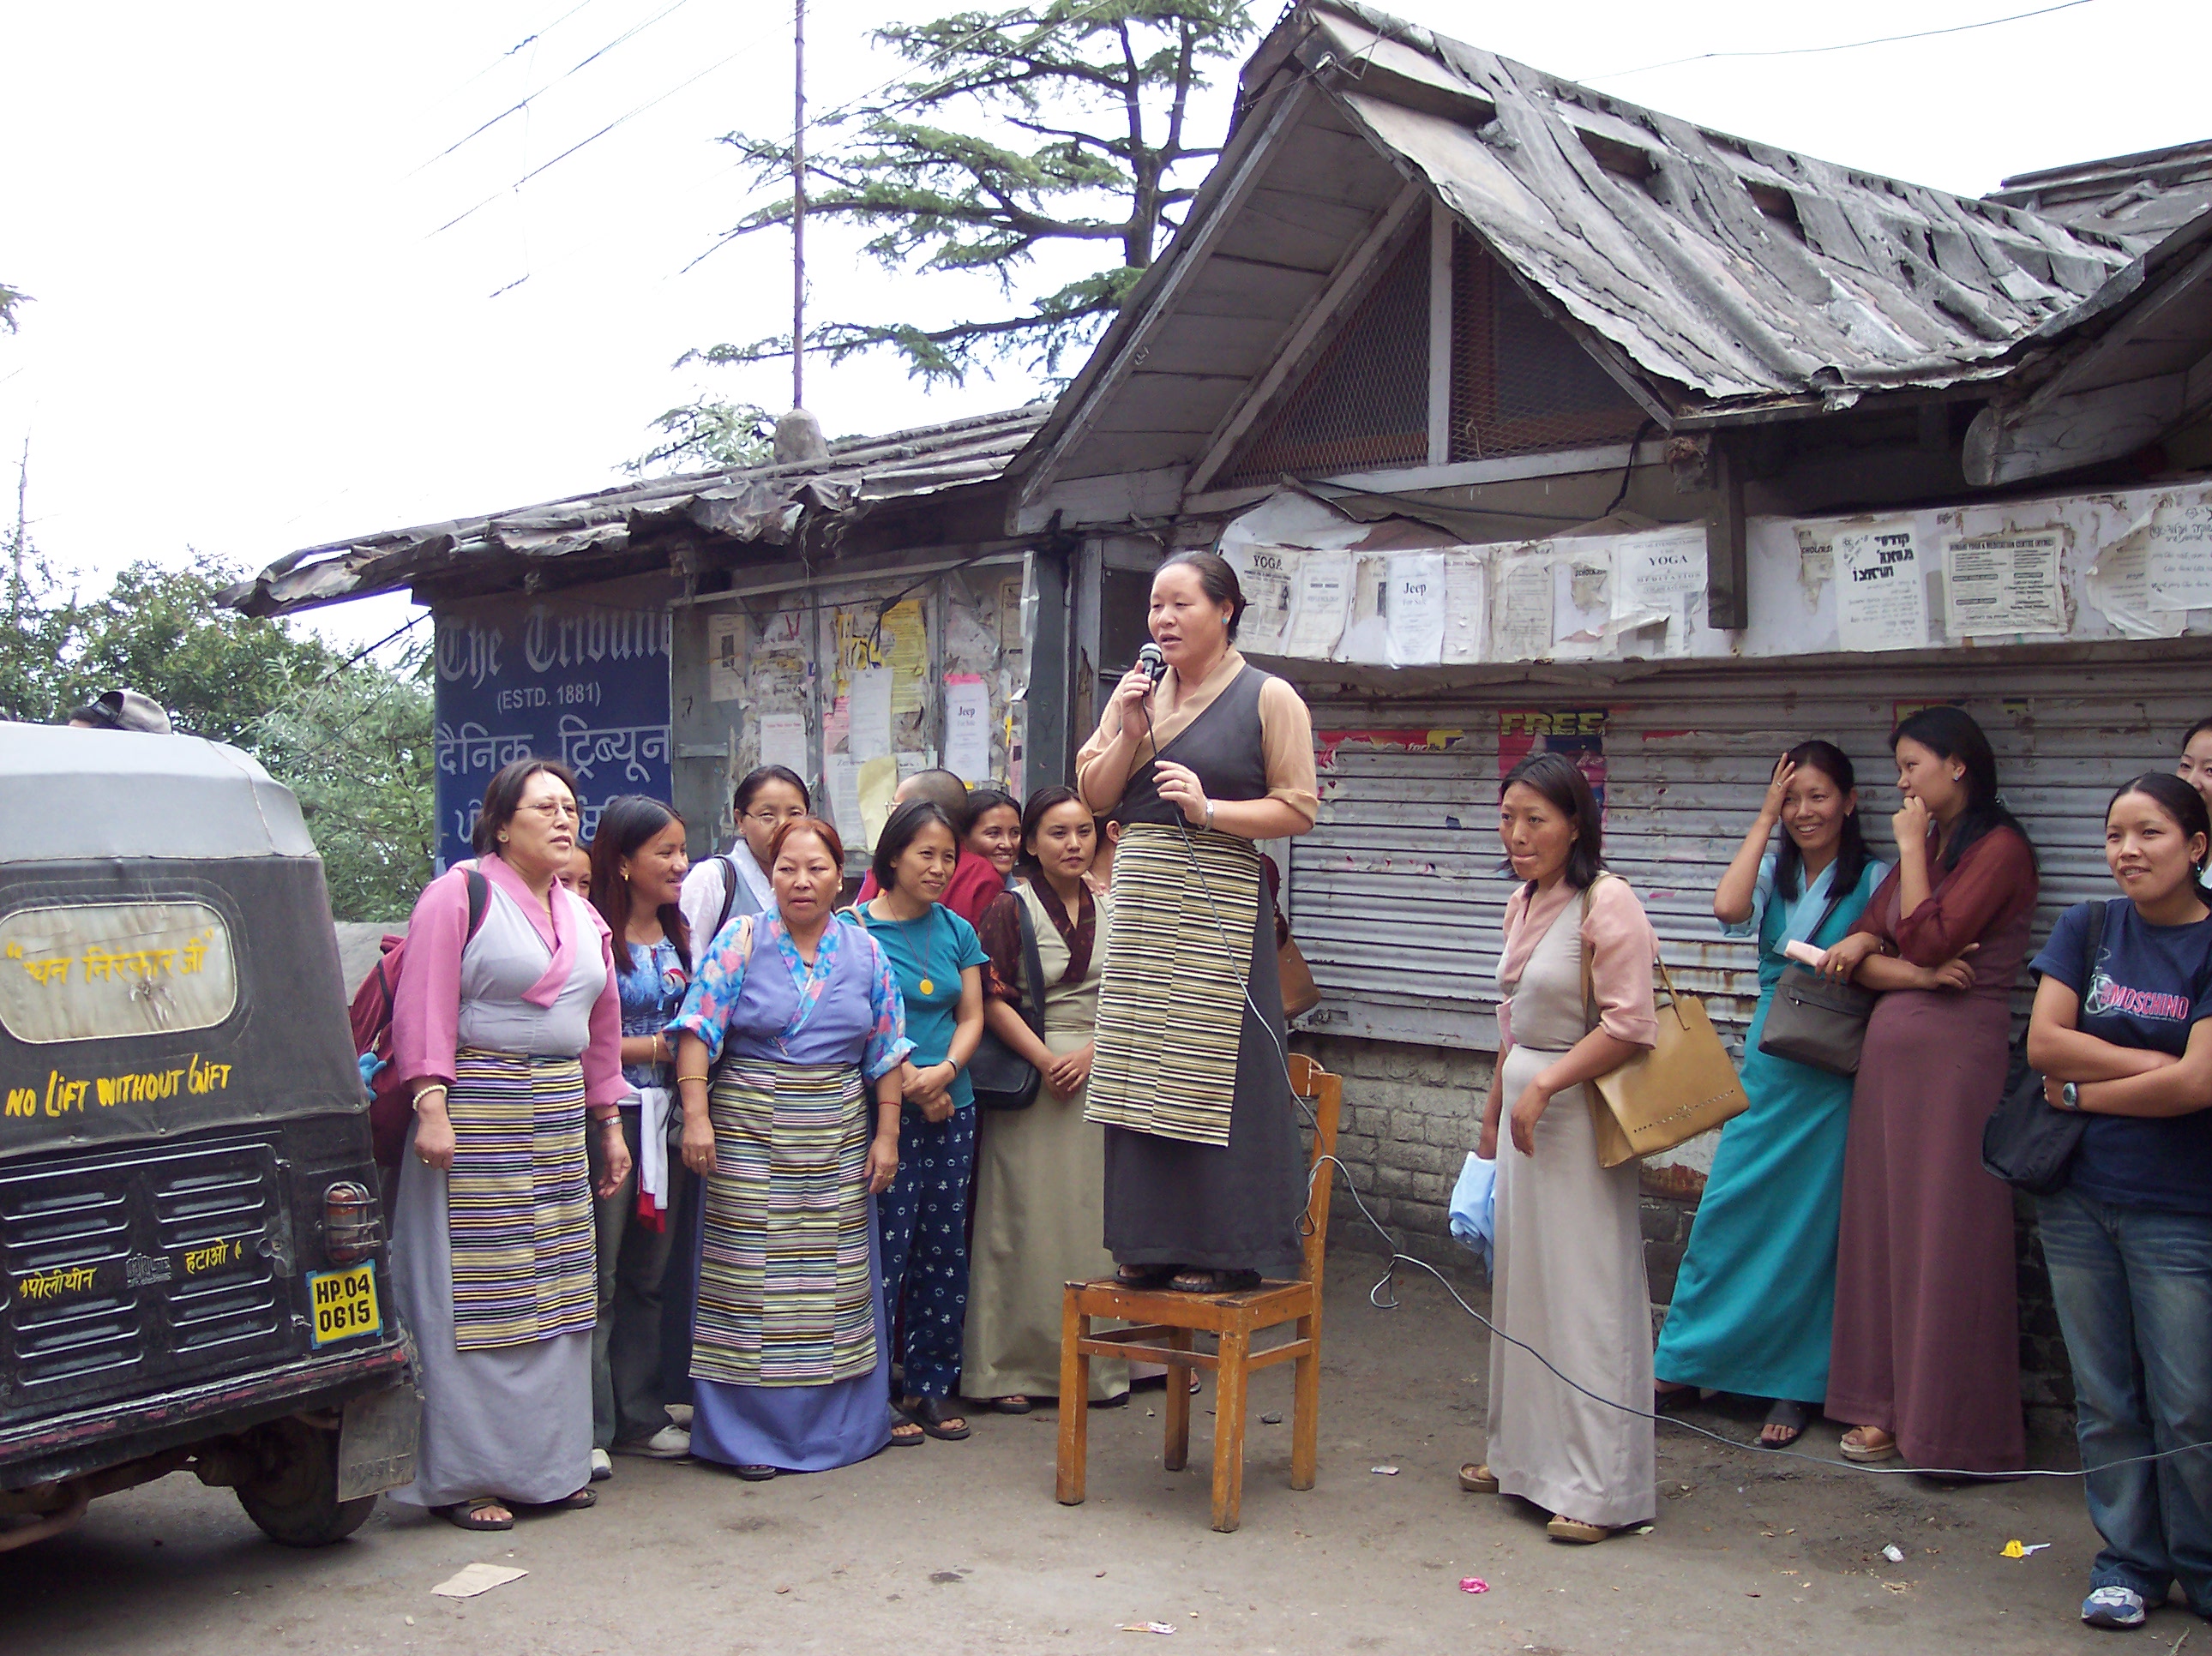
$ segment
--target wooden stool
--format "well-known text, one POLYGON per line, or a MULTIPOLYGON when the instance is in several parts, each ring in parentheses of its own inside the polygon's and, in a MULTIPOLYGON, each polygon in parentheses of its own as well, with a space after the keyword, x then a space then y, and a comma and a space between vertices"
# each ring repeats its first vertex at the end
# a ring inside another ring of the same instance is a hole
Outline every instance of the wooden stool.
MULTIPOLYGON (((1240 1521, 1248 1374, 1254 1369, 1295 1362, 1291 1488, 1310 1490, 1316 1477, 1323 1258, 1334 1175, 1334 1167, 1310 1177, 1301 1277, 1294 1281, 1269 1280, 1249 1292, 1206 1295, 1126 1286, 1112 1277, 1066 1283, 1064 1300, 1056 1495, 1061 1504, 1080 1504, 1086 1490, 1089 1366, 1096 1356, 1166 1364, 1164 1465, 1171 1471, 1185 1468, 1188 1452, 1191 1370, 1209 1368, 1217 1374, 1212 1526, 1217 1532, 1234 1532, 1240 1521), (1294 1338, 1255 1351, 1254 1335, 1294 1322, 1294 1338), (1216 1350, 1194 1350, 1193 1333, 1215 1336, 1216 1350), (1133 1325, 1092 1332, 1095 1319, 1118 1319, 1133 1325)), ((1288 1064, 1295 1091, 1315 1106, 1312 1169, 1334 1155, 1341 1108, 1342 1081, 1304 1054, 1292 1054, 1288 1064)))

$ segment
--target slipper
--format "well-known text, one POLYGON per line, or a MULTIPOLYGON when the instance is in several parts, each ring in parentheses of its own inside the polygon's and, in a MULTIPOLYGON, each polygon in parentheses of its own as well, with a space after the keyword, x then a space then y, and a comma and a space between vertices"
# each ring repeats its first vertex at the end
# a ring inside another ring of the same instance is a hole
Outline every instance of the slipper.
POLYGON ((1241 1271, 1190 1270, 1176 1273, 1169 1284, 1176 1292, 1193 1295, 1209 1295, 1253 1291, 1261 1287, 1262 1279, 1257 1271, 1241 1271))
POLYGON ((548 1512, 587 1509, 597 1506, 597 1492, 587 1486, 553 1501, 535 1504, 535 1510, 548 1512))
POLYGON ((898 1411, 929 1436, 945 1441, 961 1441, 970 1437, 972 1429, 963 1417, 946 1410, 944 1399, 926 1395, 916 1398, 900 1406, 898 1411), (962 1422, 956 1427, 946 1424, 949 1420, 958 1420, 962 1422))
POLYGON ((1486 1463, 1478 1464, 1462 1464, 1458 1474, 1459 1486, 1464 1492, 1484 1495, 1498 1495, 1500 1491, 1500 1483, 1486 1463))
POLYGON ((1887 1441, 1879 1445, 1868 1443, 1865 1434, 1870 1430, 1880 1432, 1881 1429, 1859 1426, 1844 1434, 1839 1443, 1839 1450, 1844 1458, 1856 1464, 1877 1464, 1898 1459, 1899 1449, 1895 1438, 1885 1433, 1887 1441))
POLYGON ((1607 1528, 1575 1520, 1561 1515, 1554 1515, 1547 1525, 1547 1533, 1553 1539, 1578 1545, 1595 1544, 1606 1539, 1610 1532, 1607 1528))
POLYGON ((749 1483, 764 1483, 775 1479, 779 1474, 779 1469, 772 1465, 758 1464, 738 1465, 734 1470, 738 1478, 749 1483))
POLYGON ((1809 1411, 1807 1406, 1792 1399, 1775 1399, 1766 1415, 1756 1446, 1762 1449, 1777 1450, 1789 1448, 1802 1436, 1809 1420, 1809 1411), (1784 1435, 1777 1439, 1765 1436, 1765 1429, 1781 1429, 1784 1435))
POLYGON ((925 1446, 927 1438, 916 1422, 909 1419, 895 1404, 891 1411, 892 1416, 890 1441, 890 1446, 902 1447, 925 1446), (909 1429, 910 1435, 901 1435, 901 1428, 909 1429))
POLYGON ((988 1399, 986 1405, 996 1413, 1011 1416, 1024 1416, 1032 1413, 1034 1405, 1032 1400, 1026 1396, 1013 1395, 988 1399))
POLYGON ((436 1513, 459 1529, 475 1532, 492 1532, 510 1531, 515 1526, 511 1507, 503 1500, 490 1496, 480 1496, 435 1508, 436 1513), (480 1516, 492 1510, 506 1510, 509 1515, 498 1520, 480 1516))
POLYGON ((1117 1266, 1112 1279, 1118 1287, 1136 1289, 1157 1289, 1167 1283, 1175 1274, 1176 1267, 1170 1265, 1139 1265, 1124 1264, 1117 1266))

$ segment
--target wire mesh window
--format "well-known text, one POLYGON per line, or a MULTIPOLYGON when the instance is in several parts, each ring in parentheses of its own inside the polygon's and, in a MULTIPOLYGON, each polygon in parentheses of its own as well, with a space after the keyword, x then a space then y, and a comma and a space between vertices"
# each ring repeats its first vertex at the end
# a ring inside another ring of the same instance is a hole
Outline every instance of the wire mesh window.
POLYGON ((1643 419, 1644 411, 1563 327, 1540 315, 1514 279, 1462 228, 1454 239, 1449 460, 1459 463, 1632 438, 1643 419))
POLYGON ((1427 458, 1427 406, 1429 272, 1427 237, 1411 235, 1282 408, 1245 446, 1221 478, 1224 487, 1267 481, 1280 474, 1308 476, 1425 463, 1427 458))

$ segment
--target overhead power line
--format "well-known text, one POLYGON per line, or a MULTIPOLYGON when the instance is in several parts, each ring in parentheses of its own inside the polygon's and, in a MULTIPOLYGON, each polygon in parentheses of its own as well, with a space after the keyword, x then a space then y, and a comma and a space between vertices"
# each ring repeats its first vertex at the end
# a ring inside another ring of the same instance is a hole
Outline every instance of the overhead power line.
POLYGON ((2062 3, 2006 16, 1941 28, 1827 45, 1784 49, 1710 52, 1626 70, 1581 77, 1585 82, 1620 78, 1695 63, 1723 59, 1768 58, 1824 54, 1975 31, 2046 15, 2091 3, 2093 0, 2063 0, 2062 3))
POLYGON ((577 3, 530 33, 501 53, 500 57, 453 88, 453 93, 458 94, 497 70, 510 59, 593 3, 596 0, 580 0, 577 3))

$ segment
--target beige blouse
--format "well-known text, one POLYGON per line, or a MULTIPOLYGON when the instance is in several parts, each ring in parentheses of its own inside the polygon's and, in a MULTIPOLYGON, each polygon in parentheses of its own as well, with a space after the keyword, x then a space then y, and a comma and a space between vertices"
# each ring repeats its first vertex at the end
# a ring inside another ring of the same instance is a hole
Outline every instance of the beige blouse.
MULTIPOLYGON (((1258 703, 1267 796, 1290 804, 1311 825, 1318 816, 1317 783, 1310 713, 1294 688, 1285 680, 1268 674, 1261 691, 1258 703)), ((1202 682, 1186 689, 1172 666, 1155 695, 1152 739, 1139 749, 1148 760, 1155 749, 1163 749, 1217 699, 1247 664, 1241 653, 1231 646, 1202 682)), ((1120 708, 1109 701, 1097 731, 1081 748, 1076 761, 1077 789, 1096 810, 1097 798, 1090 785, 1090 770, 1121 733, 1120 708)))

